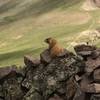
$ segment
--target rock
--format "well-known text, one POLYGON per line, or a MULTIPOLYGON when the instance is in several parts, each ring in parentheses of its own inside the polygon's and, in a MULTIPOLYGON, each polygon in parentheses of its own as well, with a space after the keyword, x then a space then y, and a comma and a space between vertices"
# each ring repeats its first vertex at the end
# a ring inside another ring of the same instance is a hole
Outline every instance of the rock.
POLYGON ((0 98, 0 100, 5 100, 2 98, 0 98))
MULTIPOLYGON (((19 81, 17 76, 15 75, 13 75, 13 76, 6 79, 3 84, 3 91, 5 100, 22 100, 24 94, 24 90, 23 92, 20 86, 20 84, 22 80, 19 81)), ((20 77, 19 76, 19 78, 20 78, 20 77)))
POLYGON ((4 94, 2 85, 0 85, 0 98, 4 98, 4 94))
POLYGON ((82 57, 86 56, 90 56, 92 53, 92 51, 81 51, 77 53, 79 54, 77 55, 81 55, 82 57))
POLYGON ((36 89, 37 88, 32 87, 23 98, 22 100, 42 100, 42 97, 36 89))
MULTIPOLYGON (((62 98, 66 98, 67 96, 67 95, 66 91, 68 91, 69 91, 70 87, 68 90, 67 85, 66 79, 67 80, 72 76, 79 71, 79 68, 78 63, 74 57, 72 56, 66 56, 68 57, 64 56, 66 57, 61 58, 63 57, 58 57, 54 59, 52 59, 52 61, 45 66, 44 64, 41 64, 38 68, 33 71, 32 69, 27 72, 26 77, 22 83, 23 85, 29 89, 32 87, 30 86, 35 86, 33 87, 38 88, 38 91, 41 91, 43 95, 44 99, 43 97, 43 100, 48 100, 46 99, 50 97, 48 96, 51 96, 56 90, 56 93, 60 93, 58 94, 63 95, 65 96, 62 98), (65 89, 66 87, 66 90, 65 89)), ((73 82, 72 86, 74 84, 73 82)), ((71 86, 72 85, 68 86, 71 87, 71 86)), ((74 94, 73 92, 72 96, 74 94)), ((80 61, 79 63, 81 63, 80 61)), ((71 98, 70 96, 69 98, 71 98)), ((70 95, 71 97, 71 94, 70 95)))
POLYGON ((100 58, 94 59, 89 58, 86 62, 86 64, 85 71, 88 72, 93 72, 93 70, 94 70, 99 67, 100 67, 100 58))
POLYGON ((81 90, 85 92, 88 92, 89 90, 88 91, 89 87, 88 86, 93 82, 92 78, 86 74, 84 75, 83 75, 80 82, 79 82, 81 90))
POLYGON ((84 87, 86 88, 82 88, 83 91, 87 93, 100 93, 100 84, 94 83, 92 84, 86 84, 88 85, 84 87))
POLYGON ((95 46, 87 45, 83 45, 85 44, 81 45, 78 45, 74 47, 74 49, 76 52, 77 53, 83 51, 91 51, 96 50, 96 47, 95 46))
POLYGON ((50 56, 50 51, 47 49, 41 53, 40 58, 40 60, 35 60, 31 57, 29 56, 25 56, 24 59, 25 67, 20 69, 20 70, 13 66, 5 68, 0 68, 1 69, 0 76, 0 100, 99 100, 100 90, 100 64, 100 50, 94 46, 84 45, 79 45, 74 48, 77 54, 78 55, 74 55, 73 53, 66 50, 62 53, 54 58, 50 56))
POLYGON ((91 100, 100 100, 100 94, 93 94, 90 99, 91 100))
POLYGON ((59 96, 60 95, 54 94, 55 95, 51 97, 47 100, 65 100, 63 99, 59 96))
POLYGON ((66 87, 67 85, 66 90, 66 96, 67 94, 66 98, 67 96, 67 100, 72 100, 72 99, 76 92, 77 88, 77 86, 75 82, 73 77, 71 78, 67 81, 66 87))
POLYGON ((100 69, 96 69, 93 73, 93 77, 95 82, 100 82, 100 69))
POLYGON ((50 51, 47 49, 40 54, 40 58, 41 62, 46 63, 47 63, 47 64, 51 62, 52 58, 50 56, 50 51))
POLYGON ((47 85, 50 86, 55 86, 56 84, 56 79, 55 81, 54 77, 51 77, 47 79, 47 85))
MULTIPOLYGON (((30 90, 32 86, 33 87, 39 88, 39 84, 40 86, 41 82, 39 82, 39 75, 43 78, 41 75, 42 72, 43 74, 44 66, 45 65, 41 64, 39 66, 34 69, 35 68, 31 67, 27 70, 24 78, 21 84, 21 86, 27 89, 28 90, 30 90)), ((39 91, 39 90, 38 89, 38 91, 39 91)))
POLYGON ((0 80, 7 76, 9 73, 14 73, 12 72, 17 73, 18 71, 18 70, 16 66, 12 66, 10 67, 9 65, 8 67, 0 68, 0 80))
POLYGON ((28 56, 24 56, 24 62, 26 66, 33 67, 39 66, 40 62, 41 61, 37 59, 33 59, 31 56, 26 55, 28 56))
POLYGON ((77 82, 81 80, 82 79, 79 75, 75 75, 75 79, 77 82))
POLYGON ((100 49, 97 49, 92 52, 92 57, 90 58, 95 59, 99 57, 100 57, 100 49))
POLYGON ((91 56, 92 52, 97 49, 96 48, 95 46, 85 45, 78 45, 74 47, 74 49, 77 54, 81 56, 85 59, 90 56, 91 56))
POLYGON ((86 100, 86 96, 85 92, 81 91, 82 90, 78 87, 74 97, 73 100, 86 100))

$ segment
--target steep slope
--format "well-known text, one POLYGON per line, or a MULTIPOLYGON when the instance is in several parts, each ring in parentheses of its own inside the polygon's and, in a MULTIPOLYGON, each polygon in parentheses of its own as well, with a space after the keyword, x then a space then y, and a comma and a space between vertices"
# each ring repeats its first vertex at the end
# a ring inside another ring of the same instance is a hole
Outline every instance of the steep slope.
POLYGON ((83 6, 84 0, 5 0, 0 0, 0 66, 5 65, 7 65, 16 64, 20 65, 23 59, 22 59, 25 54, 30 54, 34 56, 37 56, 43 49, 46 45, 43 42, 44 39, 48 37, 54 37, 58 39, 61 43, 63 45, 67 48, 81 32, 91 28, 98 27, 100 23, 99 22, 100 20, 98 10, 93 11, 95 12, 88 12, 81 9, 82 4, 83 6), (93 20, 95 20, 95 24, 94 22, 93 20), (92 23, 92 27, 90 27, 91 25, 92 23), (6 60, 6 64, 5 63, 6 60))
POLYGON ((0 19, 2 19, 2 21, 3 25, 5 21, 6 23, 4 24, 7 24, 7 22, 10 23, 8 22, 14 21, 25 18, 26 17, 30 17, 30 16, 34 17, 32 16, 36 17, 43 14, 56 9, 63 6, 68 7, 69 7, 74 4, 79 2, 81 0, 69 0, 71 1, 65 0, 60 1, 62 0, 42 0, 44 1, 40 0, 16 0, 18 1, 14 0, 9 0, 4 3, 2 0, 2 5, 0 7, 0 12, 2 17, 0 19))

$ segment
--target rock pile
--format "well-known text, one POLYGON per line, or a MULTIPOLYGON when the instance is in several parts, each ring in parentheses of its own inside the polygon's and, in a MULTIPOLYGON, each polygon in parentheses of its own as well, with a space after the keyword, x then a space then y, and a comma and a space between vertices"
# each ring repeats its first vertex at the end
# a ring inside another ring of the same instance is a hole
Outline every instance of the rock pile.
POLYGON ((10 67, 0 68, 0 100, 100 100, 100 49, 96 48, 95 46, 87 45, 78 45, 74 47, 76 54, 76 55, 71 52, 64 50, 64 51, 61 55, 54 58, 51 58, 49 54, 49 50, 47 49, 40 54, 40 60, 36 59, 33 59, 33 58, 29 56, 25 56, 24 59, 25 67, 19 69, 15 66, 10 67))

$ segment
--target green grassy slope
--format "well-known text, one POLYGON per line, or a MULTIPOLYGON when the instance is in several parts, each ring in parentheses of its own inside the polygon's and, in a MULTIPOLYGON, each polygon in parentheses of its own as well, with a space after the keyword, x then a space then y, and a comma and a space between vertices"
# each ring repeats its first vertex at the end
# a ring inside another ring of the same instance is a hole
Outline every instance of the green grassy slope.
POLYGON ((12 65, 13 64, 19 65, 23 65, 22 61, 24 55, 29 54, 33 56, 34 57, 39 57, 39 53, 48 46, 42 41, 46 38, 49 37, 53 37, 59 40, 60 44, 69 49, 72 49, 68 46, 72 43, 71 42, 75 41, 76 37, 83 31, 97 27, 99 27, 100 23, 100 14, 99 10, 91 11, 84 11, 81 7, 84 1, 85 0, 6 0, 5 2, 2 0, 0 2, 2 2, 0 6, 0 66, 12 65))

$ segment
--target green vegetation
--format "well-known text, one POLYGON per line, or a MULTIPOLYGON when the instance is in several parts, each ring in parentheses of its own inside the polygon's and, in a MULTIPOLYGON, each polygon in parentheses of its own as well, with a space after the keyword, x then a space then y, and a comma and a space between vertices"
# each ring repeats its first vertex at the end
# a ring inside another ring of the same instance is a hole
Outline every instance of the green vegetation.
POLYGON ((39 53, 45 49, 47 45, 43 42, 44 39, 48 37, 53 37, 57 39, 63 46, 69 49, 71 49, 69 45, 76 40, 77 36, 83 31, 90 29, 97 28, 100 26, 100 14, 99 10, 91 11, 84 11, 81 7, 84 1, 85 0, 18 0, 15 2, 16 0, 11 1, 11 2, 8 0, 8 2, 2 6, 0 8, 0 66, 12 65, 13 64, 19 65, 23 65, 23 56, 28 54, 33 56, 34 57, 39 57, 39 53), (6 6, 5 8, 4 10, 4 6, 6 6))

